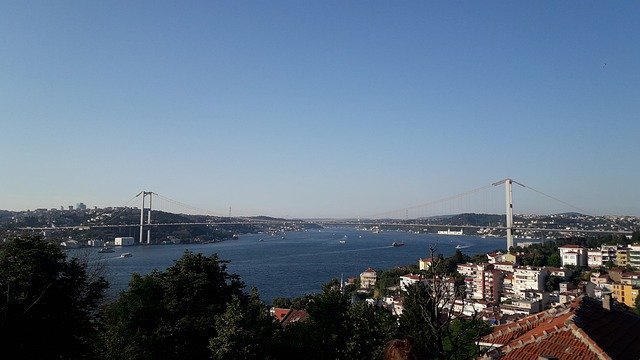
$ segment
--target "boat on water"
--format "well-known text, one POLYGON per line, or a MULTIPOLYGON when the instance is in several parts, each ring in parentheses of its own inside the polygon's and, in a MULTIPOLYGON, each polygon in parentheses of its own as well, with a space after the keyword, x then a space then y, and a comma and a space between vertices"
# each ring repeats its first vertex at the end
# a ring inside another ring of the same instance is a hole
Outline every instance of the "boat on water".
POLYGON ((101 248, 98 252, 101 253, 110 253, 114 252, 114 249, 106 247, 101 248))
POLYGON ((403 243, 405 242, 393 242, 392 245, 394 247, 398 247, 406 245, 403 243))
POLYGON ((443 230, 437 231, 437 234, 440 235, 463 235, 463 230, 461 229, 458 231, 447 229, 448 230, 443 230))
POLYGON ((123 253, 119 256, 122 258, 127 258, 132 256, 132 254, 127 252, 128 253, 123 253))
POLYGON ((455 248, 457 249, 461 249, 464 247, 462 245, 458 244, 458 246, 457 244, 455 248))
POLYGON ((346 242, 346 240, 340 240, 339 243, 341 244, 345 244, 346 242))

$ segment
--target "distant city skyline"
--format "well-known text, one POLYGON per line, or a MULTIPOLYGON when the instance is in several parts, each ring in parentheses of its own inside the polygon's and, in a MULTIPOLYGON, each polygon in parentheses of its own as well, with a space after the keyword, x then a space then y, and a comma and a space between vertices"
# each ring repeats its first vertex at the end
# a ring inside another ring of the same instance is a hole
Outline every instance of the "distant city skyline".
MULTIPOLYGON (((640 3, 559 2, 370 2, 366 3, 274 1, 213 3, 37 1, 6 3, 0 13, 3 53, 0 57, 0 209, 21 210, 85 204, 89 207, 120 206, 141 190, 154 191, 189 205, 225 216, 230 206, 234 215, 304 218, 352 218, 397 211, 461 193, 509 177, 595 215, 640 215, 639 167, 640 100, 640 3)), ((515 213, 559 213, 574 209, 522 189, 513 188, 515 213)), ((500 189, 495 188, 490 206, 501 211, 500 189)))

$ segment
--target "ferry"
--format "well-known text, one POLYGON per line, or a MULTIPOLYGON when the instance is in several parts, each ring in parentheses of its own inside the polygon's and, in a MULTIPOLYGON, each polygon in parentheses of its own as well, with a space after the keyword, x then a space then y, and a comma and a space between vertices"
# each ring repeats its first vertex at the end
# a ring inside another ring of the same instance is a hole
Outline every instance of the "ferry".
POLYGON ((463 235, 463 230, 461 229, 458 231, 453 231, 449 229, 445 230, 437 231, 437 234, 442 235, 463 235))

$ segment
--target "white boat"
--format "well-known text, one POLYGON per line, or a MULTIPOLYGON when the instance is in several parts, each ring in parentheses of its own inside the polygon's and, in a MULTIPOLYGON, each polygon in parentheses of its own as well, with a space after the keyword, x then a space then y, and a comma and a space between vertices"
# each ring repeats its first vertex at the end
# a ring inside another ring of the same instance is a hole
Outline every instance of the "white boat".
POLYGON ((128 253, 122 253, 120 256, 121 258, 125 258, 133 256, 131 255, 133 254, 126 252, 128 253))
POLYGON ((457 244, 455 248, 457 249, 461 249, 464 247, 462 246, 458 244, 458 246, 457 244))
POLYGON ((345 244, 346 242, 346 240, 340 240, 339 243, 341 244, 345 244))
POLYGON ((461 229, 458 231, 453 231, 449 229, 445 230, 443 230, 437 231, 437 234, 442 235, 463 235, 463 230, 461 229))

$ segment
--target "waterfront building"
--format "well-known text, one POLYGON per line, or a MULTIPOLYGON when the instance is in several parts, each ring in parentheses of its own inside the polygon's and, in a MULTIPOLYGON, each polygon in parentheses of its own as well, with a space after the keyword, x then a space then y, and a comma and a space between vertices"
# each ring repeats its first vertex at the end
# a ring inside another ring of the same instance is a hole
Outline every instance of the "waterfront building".
POLYGON ((116 246, 129 246, 134 245, 134 238, 132 237, 116 237, 114 240, 115 247, 116 246))
POLYGON ((430 257, 428 258, 423 258, 419 259, 419 270, 427 270, 434 264, 436 259, 430 257))
POLYGON ((373 269, 368 267, 365 271, 360 274, 360 276, 361 288, 369 290, 373 288, 375 285, 377 278, 377 272, 373 269))

